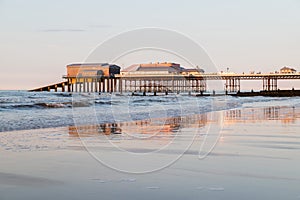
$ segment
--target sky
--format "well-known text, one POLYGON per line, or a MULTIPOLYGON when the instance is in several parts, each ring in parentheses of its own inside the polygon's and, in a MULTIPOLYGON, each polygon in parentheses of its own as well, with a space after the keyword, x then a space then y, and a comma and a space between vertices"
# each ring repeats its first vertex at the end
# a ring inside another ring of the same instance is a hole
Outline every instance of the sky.
POLYGON ((0 0, 0 67, 1 71, 0 78, 0 90, 9 89, 25 90, 34 88, 63 80, 62 75, 66 74, 66 64, 83 62, 96 47, 108 39, 120 33, 138 28, 151 27, 173 30, 185 35, 199 44, 207 53, 219 70, 224 70, 228 67, 232 72, 244 72, 255 71, 268 72, 278 70, 283 66, 290 66, 300 71, 300 0, 292 0, 188 0, 184 1, 168 0, 153 0, 149 1, 137 0, 111 0, 107 1, 95 0, 62 0, 58 1, 42 0, 0 0))

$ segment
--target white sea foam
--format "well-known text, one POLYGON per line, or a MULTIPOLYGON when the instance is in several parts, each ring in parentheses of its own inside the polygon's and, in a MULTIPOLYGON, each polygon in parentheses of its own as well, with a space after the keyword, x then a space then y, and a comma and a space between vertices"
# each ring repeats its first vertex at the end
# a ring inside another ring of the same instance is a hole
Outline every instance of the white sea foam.
POLYGON ((153 190, 156 190, 161 188, 158 186, 149 186, 145 188, 153 190))
POLYGON ((208 190, 211 191, 223 191, 226 190, 222 187, 209 187, 208 190))

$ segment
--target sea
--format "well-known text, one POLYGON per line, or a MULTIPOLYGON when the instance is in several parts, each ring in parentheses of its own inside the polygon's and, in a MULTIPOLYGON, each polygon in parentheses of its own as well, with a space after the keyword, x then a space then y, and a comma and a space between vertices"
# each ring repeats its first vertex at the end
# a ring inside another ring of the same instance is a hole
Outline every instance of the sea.
POLYGON ((184 94, 179 94, 139 96, 134 96, 130 93, 118 94, 79 93, 75 94, 58 92, 39 92, 17 91, 0 91, 0 132, 35 129, 82 125, 123 122, 152 119, 155 118, 163 118, 183 116, 206 113, 216 111, 227 110, 241 108, 263 108, 272 106, 279 107, 285 106, 294 107, 300 107, 300 97, 264 97, 260 96, 254 97, 237 97, 221 95, 219 96, 196 96, 184 94))

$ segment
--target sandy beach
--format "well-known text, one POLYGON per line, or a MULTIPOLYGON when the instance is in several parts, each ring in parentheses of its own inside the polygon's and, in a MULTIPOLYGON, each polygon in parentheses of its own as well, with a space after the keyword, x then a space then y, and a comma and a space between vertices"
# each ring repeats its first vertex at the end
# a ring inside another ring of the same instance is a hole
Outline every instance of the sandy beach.
POLYGON ((214 113, 177 118, 161 119, 150 121, 136 121, 126 123, 79 127, 67 127, 9 132, 1 132, 0 137, 1 152, 0 195, 0 200, 25 199, 198 199, 300 199, 299 153, 300 143, 299 129, 300 125, 300 108, 288 107, 269 107, 236 109, 218 112, 222 117, 221 123, 214 113))

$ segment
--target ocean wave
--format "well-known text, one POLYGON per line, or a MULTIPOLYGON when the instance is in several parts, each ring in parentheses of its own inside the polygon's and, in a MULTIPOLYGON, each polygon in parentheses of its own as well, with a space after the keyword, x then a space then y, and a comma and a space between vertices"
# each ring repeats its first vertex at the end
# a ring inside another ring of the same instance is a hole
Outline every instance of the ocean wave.
POLYGON ((36 96, 35 95, 27 97, 30 99, 41 99, 46 97, 40 96, 36 96))
POLYGON ((63 108, 67 106, 67 104, 61 103, 36 103, 35 106, 38 106, 48 108, 63 108))
POLYGON ((63 103, 35 103, 33 104, 20 104, 8 105, 4 105, 0 106, 0 108, 9 109, 30 109, 37 108, 35 109, 50 108, 62 108, 71 107, 71 104, 63 103))
POLYGON ((89 101, 78 101, 76 102, 72 102, 70 105, 73 107, 89 107, 89 106, 93 105, 93 103, 89 101))
POLYGON ((54 93, 55 96, 62 97, 72 97, 72 93, 54 93))
POLYGON ((155 99, 147 98, 145 99, 135 99, 130 101, 133 103, 145 103, 149 102, 158 103, 166 102, 170 102, 171 101, 167 99, 163 99, 159 98, 161 99, 155 99))
POLYGON ((94 100, 95 104, 106 105, 118 105, 124 103, 120 101, 105 100, 95 100, 95 102, 94 100))

